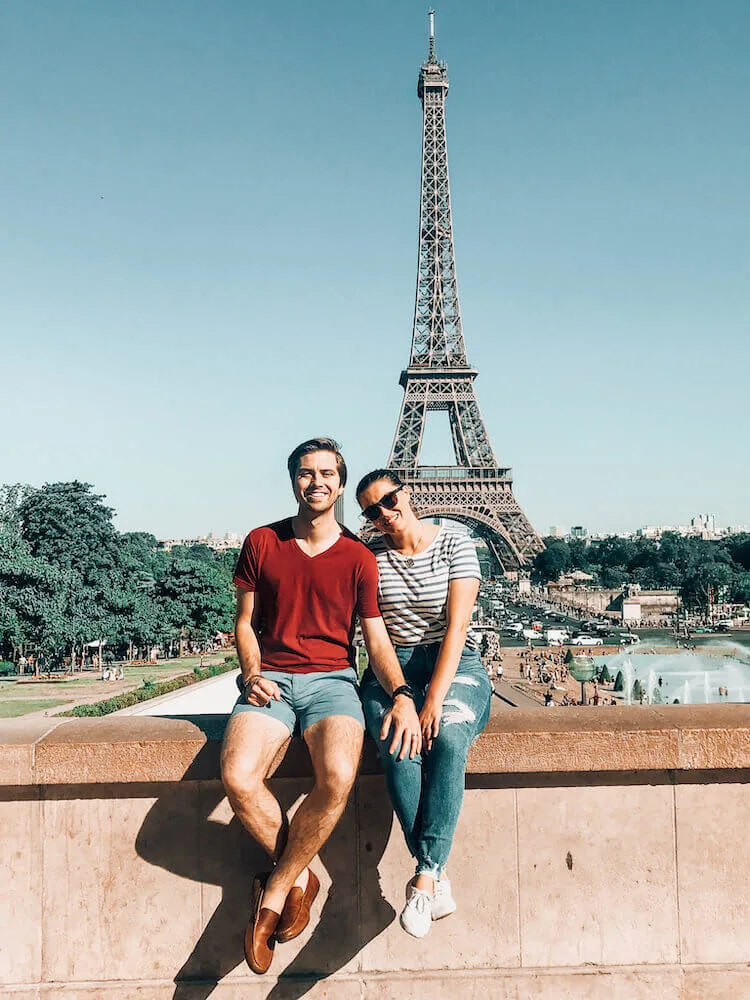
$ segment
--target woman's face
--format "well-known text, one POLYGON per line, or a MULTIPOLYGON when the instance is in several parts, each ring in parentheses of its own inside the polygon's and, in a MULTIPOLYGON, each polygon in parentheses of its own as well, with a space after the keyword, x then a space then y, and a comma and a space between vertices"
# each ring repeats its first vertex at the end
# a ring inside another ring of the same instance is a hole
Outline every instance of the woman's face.
POLYGON ((379 479, 368 486, 358 497, 358 501, 363 512, 367 507, 379 503, 386 495, 392 495, 396 505, 391 509, 381 506, 378 517, 371 522, 381 533, 390 534, 404 526, 406 516, 410 511, 408 496, 409 491, 408 487, 402 486, 398 487, 388 479, 379 479))

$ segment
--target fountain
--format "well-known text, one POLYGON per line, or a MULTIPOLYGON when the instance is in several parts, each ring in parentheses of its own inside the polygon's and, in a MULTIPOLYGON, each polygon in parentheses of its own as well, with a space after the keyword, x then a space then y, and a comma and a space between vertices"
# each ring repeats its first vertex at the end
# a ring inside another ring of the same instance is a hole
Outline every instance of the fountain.
POLYGON ((638 652, 626 651, 602 658, 611 676, 616 677, 619 671, 622 675, 622 704, 633 704, 633 687, 637 680, 644 695, 644 702, 671 704, 677 702, 689 704, 726 701, 743 703, 750 699, 750 657, 746 649, 740 648, 734 656, 737 647, 729 642, 719 643, 719 650, 712 648, 710 652, 668 651, 655 644, 647 649, 640 645, 638 652))
POLYGON ((626 703, 631 706, 632 702, 633 678, 633 670, 631 658, 629 656, 624 659, 622 664, 622 668, 625 680, 624 686, 624 690, 626 694, 626 703))
POLYGON ((686 678, 683 685, 682 700, 683 704, 690 704, 692 700, 691 698, 690 685, 690 681, 686 678))

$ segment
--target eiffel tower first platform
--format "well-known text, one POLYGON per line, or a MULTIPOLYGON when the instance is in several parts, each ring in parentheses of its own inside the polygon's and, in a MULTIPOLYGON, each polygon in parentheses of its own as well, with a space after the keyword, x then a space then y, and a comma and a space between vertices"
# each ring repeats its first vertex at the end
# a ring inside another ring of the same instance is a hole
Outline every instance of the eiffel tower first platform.
POLYGON ((435 58, 434 13, 430 12, 429 54, 419 73, 418 93, 423 109, 423 134, 418 268, 412 348, 409 363, 399 379, 405 393, 388 465, 410 488, 419 517, 446 517, 466 524, 483 537, 504 572, 520 568, 544 547, 512 493, 512 469, 498 466, 480 410, 473 383, 478 373, 467 361, 461 323, 455 268, 445 123, 445 102, 449 84, 445 65, 435 58), (419 460, 426 418, 429 411, 448 411, 455 457, 453 466, 423 466, 419 460))

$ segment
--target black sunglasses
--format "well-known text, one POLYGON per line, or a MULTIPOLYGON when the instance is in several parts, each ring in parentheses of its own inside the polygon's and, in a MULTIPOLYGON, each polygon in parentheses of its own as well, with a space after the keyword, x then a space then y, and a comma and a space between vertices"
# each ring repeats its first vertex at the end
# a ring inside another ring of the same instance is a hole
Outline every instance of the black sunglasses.
POLYGON ((376 503, 371 504, 362 510, 361 516, 367 520, 373 522, 380 517, 383 509, 393 510, 396 506, 398 492, 402 489, 404 484, 401 484, 392 491, 386 494, 376 503))

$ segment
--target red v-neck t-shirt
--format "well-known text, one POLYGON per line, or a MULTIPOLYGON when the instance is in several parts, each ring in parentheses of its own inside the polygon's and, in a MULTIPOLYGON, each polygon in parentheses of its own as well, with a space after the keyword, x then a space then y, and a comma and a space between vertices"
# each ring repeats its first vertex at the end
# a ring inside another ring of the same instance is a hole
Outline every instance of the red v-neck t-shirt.
POLYGON ((256 630, 260 643, 262 668, 297 673, 328 672, 354 666, 353 640, 356 618, 380 617, 377 596, 378 574, 376 558, 347 528, 331 547, 312 557, 305 553, 294 538, 292 520, 288 519, 252 530, 245 539, 235 570, 234 582, 237 587, 256 592, 256 630))

